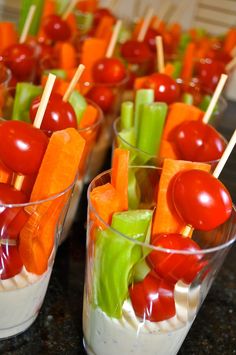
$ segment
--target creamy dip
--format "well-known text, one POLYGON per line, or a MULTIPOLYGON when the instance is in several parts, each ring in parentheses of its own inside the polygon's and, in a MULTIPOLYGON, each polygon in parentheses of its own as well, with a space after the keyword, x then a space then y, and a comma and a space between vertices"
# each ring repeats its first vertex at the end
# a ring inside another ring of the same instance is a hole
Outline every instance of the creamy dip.
POLYGON ((87 303, 85 298, 83 329, 84 327, 84 339, 86 350, 88 354, 105 355, 126 355, 130 354, 141 355, 145 353, 149 355, 173 355, 177 353, 190 328, 196 314, 200 300, 200 286, 190 290, 189 286, 179 281, 175 287, 175 295, 176 315, 168 320, 160 322, 151 322, 136 317, 131 304, 129 300, 125 301, 122 311, 122 319, 109 318, 100 308, 94 308, 87 303))
POLYGON ((20 273, 9 279, 4 280, 0 280, 0 339, 6 338, 17 334, 27 329, 33 322, 36 318, 43 302, 51 274, 51 267, 42 275, 39 276, 28 272, 23 266, 21 273, 20 273))

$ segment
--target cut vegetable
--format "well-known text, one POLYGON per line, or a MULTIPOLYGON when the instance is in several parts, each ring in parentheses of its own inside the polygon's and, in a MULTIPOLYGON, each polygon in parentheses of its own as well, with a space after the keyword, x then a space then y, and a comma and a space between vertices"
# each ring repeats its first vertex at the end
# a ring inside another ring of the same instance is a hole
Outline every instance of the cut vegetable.
POLYGON ((119 195, 122 202, 122 210, 127 210, 128 208, 128 175, 129 155, 129 151, 125 149, 122 149, 118 148, 114 150, 112 164, 111 183, 117 191, 119 195))
POLYGON ((78 127, 80 124, 80 122, 85 112, 87 107, 87 103, 85 98, 76 90, 74 90, 71 94, 68 101, 72 106, 73 107, 76 114, 77 121, 78 127))
POLYGON ((134 121, 134 126, 136 134, 136 136, 138 136, 139 128, 140 130, 139 122, 141 114, 142 114, 143 104, 147 104, 155 102, 154 101, 154 90, 150 89, 141 89, 136 92, 135 102, 134 121))

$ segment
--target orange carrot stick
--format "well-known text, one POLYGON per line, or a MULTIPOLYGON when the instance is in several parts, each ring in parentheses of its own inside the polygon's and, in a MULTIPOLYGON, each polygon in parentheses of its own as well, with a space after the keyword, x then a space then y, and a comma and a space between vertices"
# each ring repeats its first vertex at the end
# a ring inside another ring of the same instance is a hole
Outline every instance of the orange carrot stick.
POLYGON ((79 125, 79 128, 85 128, 90 126, 94 124, 96 121, 98 117, 98 111, 95 107, 91 105, 87 105, 87 106, 84 112, 79 125))
POLYGON ((0 52, 1 52, 8 47, 16 43, 17 43, 18 39, 17 31, 14 24, 10 22, 0 22, 0 39, 1 37, 0 46, 0 52))
POLYGON ((181 74, 181 78, 187 81, 189 81, 192 77, 193 69, 194 65, 195 51, 195 44, 191 42, 192 43, 189 43, 186 49, 183 60, 183 65, 181 74))
POLYGON ((128 208, 128 173, 129 155, 129 151, 125 149, 122 149, 118 148, 114 150, 112 164, 112 170, 111 183, 117 191, 118 192, 122 202, 122 210, 127 210, 128 208))
POLYGON ((152 234, 154 235, 160 233, 182 233, 186 225, 186 224, 177 214, 171 202, 170 193, 170 186, 173 176, 182 170, 193 169, 198 169, 210 172, 211 167, 209 164, 184 161, 179 160, 165 159, 162 170, 159 186, 157 198, 157 205, 153 221, 153 227, 152 234))

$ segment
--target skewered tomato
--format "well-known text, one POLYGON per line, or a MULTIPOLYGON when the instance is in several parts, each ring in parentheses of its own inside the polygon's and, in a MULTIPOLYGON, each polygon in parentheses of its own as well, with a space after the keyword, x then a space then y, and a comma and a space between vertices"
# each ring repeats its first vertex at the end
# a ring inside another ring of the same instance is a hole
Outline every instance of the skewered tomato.
POLYGON ((0 158, 5 165, 10 169, 17 173, 28 175, 36 173, 38 171, 48 143, 48 138, 44 132, 34 127, 30 124, 22 121, 13 121, 6 121, 0 125, 0 158))
MULTIPOLYGON (((41 126, 41 129, 47 131, 51 132, 61 130, 66 128, 71 127, 77 128, 77 121, 75 112, 71 104, 68 102, 63 101, 63 97, 57 93, 52 93, 50 96, 41 126)), ((37 112, 40 103, 41 97, 36 97, 33 101, 30 108, 30 118, 32 122, 33 122, 37 112)))
POLYGON ((87 97, 93 101, 102 109, 104 113, 106 113, 111 109, 115 98, 112 89, 108 87, 104 86, 95 86, 91 88, 87 95, 87 97))
POLYGON ((71 34, 71 31, 69 26, 66 21, 63 20, 60 16, 53 14, 51 14, 45 18, 45 21, 43 25, 43 28, 48 38, 54 41, 66 41, 70 38, 71 34))
POLYGON ((179 234, 162 234, 154 236, 152 243, 153 245, 164 249, 171 249, 177 252, 158 251, 154 250, 148 255, 147 260, 148 262, 158 275, 163 278, 167 281, 174 284, 180 280, 181 280, 188 284, 192 282, 198 273, 203 267, 205 263, 202 262, 202 253, 197 254, 197 252, 201 250, 199 246, 191 239, 187 237, 185 238, 179 234), (178 250, 192 252, 196 253, 187 255, 180 252, 178 254, 178 250))
POLYGON ((124 58, 130 63, 133 64, 137 64, 142 63, 148 61, 152 58, 152 54, 148 46, 145 42, 141 42, 134 40, 127 40, 121 47, 121 53, 124 58))
POLYGON ((115 58, 102 58, 96 62, 93 68, 93 77, 96 83, 105 83, 114 84, 120 82, 125 78, 126 74, 125 66, 124 65, 119 59, 115 58))
POLYGON ((197 229, 207 231, 215 228, 222 224, 230 217, 232 209, 232 201, 229 193, 221 182, 209 173, 198 170, 187 170, 179 173, 174 177, 171 186, 170 194, 171 194, 174 207, 179 215, 185 222, 185 223, 190 225, 197 229))
POLYGON ((174 133, 174 141, 177 149, 179 153, 180 159, 188 160, 193 161, 208 162, 212 161, 217 160, 221 157, 226 147, 226 143, 223 139, 213 127, 200 121, 186 121, 177 127, 174 133))

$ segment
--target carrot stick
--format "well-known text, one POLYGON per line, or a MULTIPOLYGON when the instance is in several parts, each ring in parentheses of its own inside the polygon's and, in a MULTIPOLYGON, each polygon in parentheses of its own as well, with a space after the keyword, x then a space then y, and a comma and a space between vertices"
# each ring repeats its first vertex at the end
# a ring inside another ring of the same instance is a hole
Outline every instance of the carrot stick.
POLYGON ((160 233, 181 233, 185 226, 185 222, 178 216, 174 208, 171 203, 168 190, 172 179, 175 174, 182 170, 193 169, 197 169, 206 171, 210 171, 211 167, 209 164, 184 161, 179 160, 165 159, 163 165, 162 172, 160 180, 159 185, 157 200, 157 205, 153 221, 153 230, 152 232, 154 235, 160 233))
POLYGON ((3 52, 5 48, 12 46, 10 45, 16 44, 18 40, 18 36, 17 31, 14 24, 10 22, 0 22, 0 39, 1 37, 0 46, 0 52, 3 52))
POLYGON ((118 192, 122 202, 122 210, 127 210, 128 208, 128 173, 129 155, 129 151, 125 149, 116 148, 114 151, 112 163, 112 168, 111 183, 117 191, 118 192))
POLYGON ((56 51, 58 56, 59 68, 66 70, 72 69, 76 67, 77 67, 77 56, 76 51, 72 44, 68 42, 61 42, 56 45, 56 51))
POLYGON ((104 39, 108 45, 108 43, 112 35, 112 33, 114 22, 114 18, 113 18, 109 16, 104 16, 99 23, 94 35, 95 38, 104 39))
POLYGON ((194 65, 195 49, 195 44, 191 42, 192 43, 189 43, 186 49, 183 60, 183 65, 181 74, 181 78, 187 81, 189 81, 192 77, 193 69, 194 65))
POLYGON ((84 112, 79 125, 79 128, 84 128, 88 127, 92 125, 96 122, 98 116, 98 112, 96 108, 95 107, 91 105, 87 105, 87 106, 84 112))

